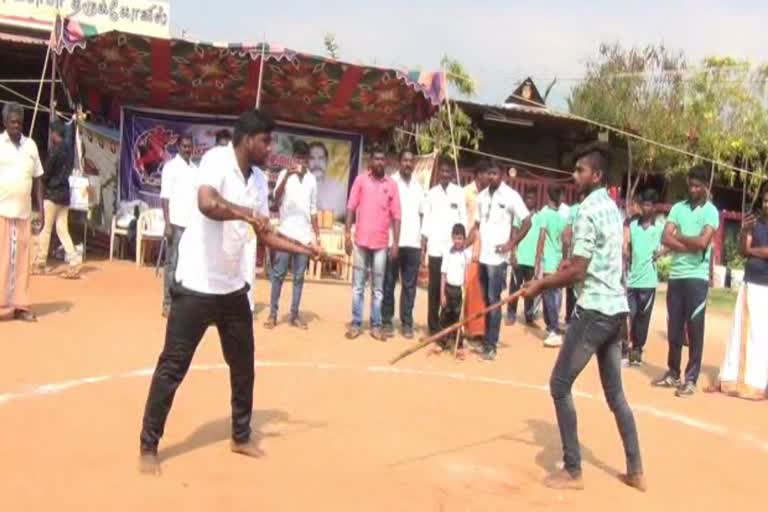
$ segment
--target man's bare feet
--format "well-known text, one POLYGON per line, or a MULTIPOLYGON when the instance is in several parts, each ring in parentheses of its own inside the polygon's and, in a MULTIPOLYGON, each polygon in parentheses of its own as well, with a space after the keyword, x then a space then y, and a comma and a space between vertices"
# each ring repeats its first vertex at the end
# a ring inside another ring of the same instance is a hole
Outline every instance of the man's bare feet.
POLYGON ((626 485, 634 488, 642 492, 647 492, 647 484, 643 474, 641 473, 637 473, 630 475, 621 475, 620 478, 626 485))
POLYGON ((162 471, 160 461, 158 455, 155 453, 151 453, 147 452, 140 455, 139 464, 139 469, 140 473, 147 475, 157 476, 161 475, 162 471))
POLYGON ((584 490, 584 483, 581 475, 575 476, 572 475, 563 469, 549 475, 544 481, 545 486, 552 489, 563 490, 584 490))
POLYGON ((253 440, 250 440, 244 443, 237 443, 233 441, 231 443, 231 451, 235 453, 243 455, 254 458, 261 458, 264 454, 263 450, 260 449, 257 442, 253 440))

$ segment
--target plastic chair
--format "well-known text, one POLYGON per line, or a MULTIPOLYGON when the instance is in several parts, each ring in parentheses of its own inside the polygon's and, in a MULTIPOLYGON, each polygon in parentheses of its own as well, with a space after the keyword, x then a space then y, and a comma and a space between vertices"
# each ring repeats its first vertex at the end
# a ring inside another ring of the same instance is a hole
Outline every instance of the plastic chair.
POLYGON ((165 224, 162 209, 150 209, 141 213, 137 222, 136 257, 136 266, 141 266, 144 260, 145 254, 146 242, 162 242, 164 235, 165 224))
MULTIPOLYGON (((110 238, 110 243, 109 256, 110 262, 113 258, 115 241, 116 241, 116 237, 123 237, 127 243, 129 234, 128 232, 128 228, 121 228, 117 226, 117 215, 113 215, 112 220, 110 238)), ((124 254, 124 242, 118 239, 120 250, 120 254, 122 258, 124 254)))

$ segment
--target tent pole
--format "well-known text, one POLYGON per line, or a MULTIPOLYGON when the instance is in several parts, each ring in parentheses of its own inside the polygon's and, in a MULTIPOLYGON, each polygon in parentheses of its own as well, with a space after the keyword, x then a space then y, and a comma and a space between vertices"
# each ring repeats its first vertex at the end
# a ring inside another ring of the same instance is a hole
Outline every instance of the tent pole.
MULTIPOLYGON (((50 92, 49 113, 49 134, 50 132, 50 127, 56 119, 56 114, 55 110, 56 106, 56 99, 55 95, 56 89, 55 85, 56 83, 57 67, 57 63, 56 54, 54 53, 51 57, 52 61, 51 82, 50 92)), ((48 141, 48 147, 50 148, 51 144, 51 140, 49 136, 48 141)))
POLYGON ((265 53, 266 42, 264 36, 262 44, 259 69, 259 75, 257 89, 257 95, 255 108, 259 110, 261 103, 261 97, 263 78, 264 65, 265 53))
POLYGON ((49 42, 45 57, 43 70, 40 81, 31 123, 29 135, 32 136, 34 132, 37 114, 43 89, 45 76, 46 76, 48 63, 50 56, 51 50, 51 46, 50 42, 49 42))

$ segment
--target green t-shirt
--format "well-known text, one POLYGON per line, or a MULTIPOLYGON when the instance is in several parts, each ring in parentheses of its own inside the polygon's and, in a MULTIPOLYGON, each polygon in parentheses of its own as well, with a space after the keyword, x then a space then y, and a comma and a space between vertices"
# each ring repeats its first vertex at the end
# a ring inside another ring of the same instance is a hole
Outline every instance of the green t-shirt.
MULTIPOLYGON (((694 237, 700 236, 705 226, 710 226, 716 231, 719 227, 719 213, 715 206, 709 201, 703 205, 692 209, 689 201, 683 201, 674 205, 667 219, 668 223, 674 224, 681 236, 694 237)), ((688 252, 684 253, 673 252, 670 272, 670 279, 698 279, 709 280, 710 269, 711 245, 706 250, 693 253, 688 252)))
POLYGON ((572 205, 571 205, 569 214, 568 225, 573 225, 578 215, 580 207, 580 203, 576 203, 572 205))
POLYGON ((567 222, 561 214, 556 210, 549 206, 545 206, 539 214, 539 229, 545 230, 545 237, 542 260, 542 269, 545 274, 550 274, 556 272, 563 258, 562 247, 562 234, 565 229, 567 222))
MULTIPOLYGON (((522 265, 534 267, 535 261, 539 229, 539 214, 538 212, 531 215, 531 227, 527 234, 519 244, 518 244, 516 256, 518 265, 522 265)), ((521 224, 520 220, 516 218, 514 222, 515 227, 519 228, 521 224)))
POLYGON ((655 222, 646 228, 642 226, 639 219, 630 222, 631 266, 627 283, 628 288, 649 289, 655 289, 658 284, 658 274, 654 256, 661 242, 664 226, 662 222, 655 222))

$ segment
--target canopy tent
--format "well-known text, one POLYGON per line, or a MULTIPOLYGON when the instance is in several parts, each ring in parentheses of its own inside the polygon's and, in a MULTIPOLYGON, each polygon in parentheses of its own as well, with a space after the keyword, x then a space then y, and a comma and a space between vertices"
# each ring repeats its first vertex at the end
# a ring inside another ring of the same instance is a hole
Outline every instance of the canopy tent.
POLYGON ((235 114, 255 106, 259 87, 261 91, 260 106, 280 120, 317 126, 374 134, 386 132, 401 124, 422 121, 434 114, 444 97, 444 82, 441 73, 424 73, 351 64, 268 45, 226 44, 195 42, 186 40, 153 38, 114 31, 98 34, 67 26, 63 55, 62 70, 65 83, 74 98, 80 98, 88 109, 106 114, 105 107, 117 113, 120 104, 213 114, 235 114))

